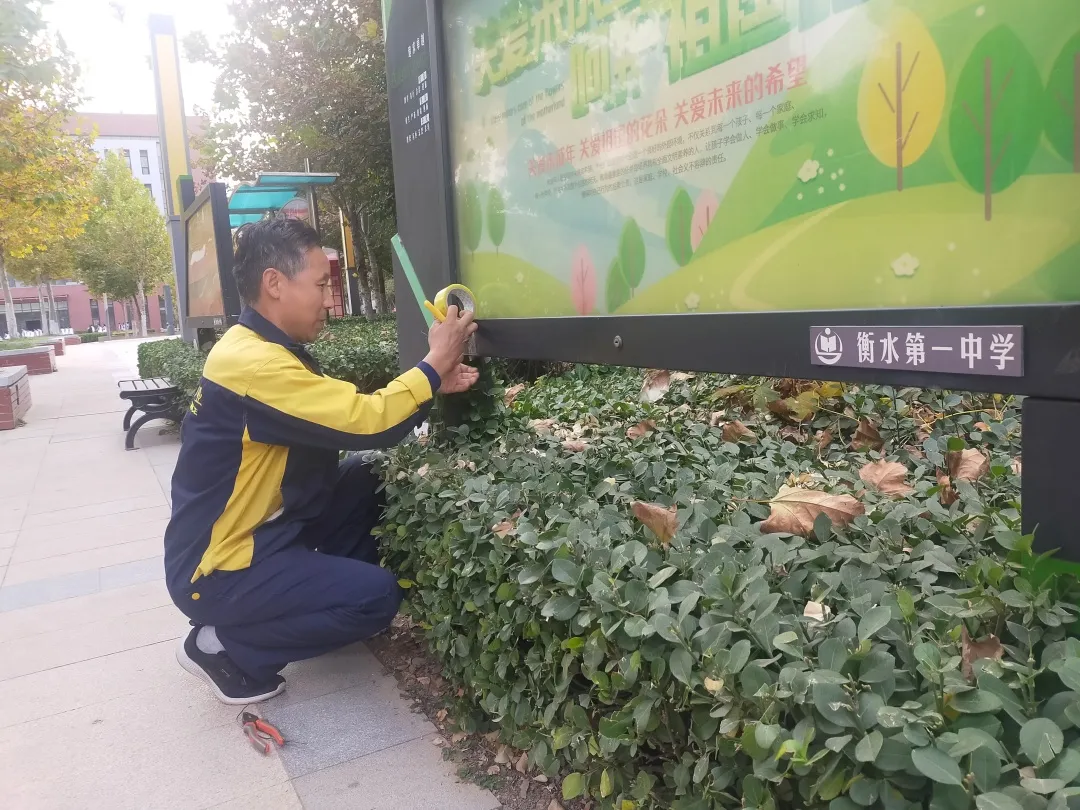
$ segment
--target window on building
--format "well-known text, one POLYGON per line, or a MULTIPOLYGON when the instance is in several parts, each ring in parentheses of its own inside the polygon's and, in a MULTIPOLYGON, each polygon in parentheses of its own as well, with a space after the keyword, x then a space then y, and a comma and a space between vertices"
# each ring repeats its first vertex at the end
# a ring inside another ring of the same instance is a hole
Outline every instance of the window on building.
POLYGON ((99 302, 95 299, 91 299, 90 304, 91 320, 92 324, 96 326, 100 324, 100 315, 99 302))
POLYGON ((148 184, 144 184, 144 186, 151 198, 154 198, 153 189, 151 184, 147 183, 148 184))
POLYGON ((148 150, 140 150, 140 155, 141 171, 144 176, 150 174, 150 167, 148 150))
POLYGON ((126 149, 122 149, 121 152, 122 156, 126 161, 130 171, 132 171, 132 166, 131 155, 130 150, 126 149))

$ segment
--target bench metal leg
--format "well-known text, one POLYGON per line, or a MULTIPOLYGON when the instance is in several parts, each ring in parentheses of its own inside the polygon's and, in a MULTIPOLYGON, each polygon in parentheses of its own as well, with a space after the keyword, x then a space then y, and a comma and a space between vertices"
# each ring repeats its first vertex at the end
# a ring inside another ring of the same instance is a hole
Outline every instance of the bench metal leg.
POLYGON ((125 450, 134 450, 134 442, 135 436, 140 428, 147 422, 162 418, 160 414, 150 413, 144 413, 131 425, 126 437, 125 444, 125 450))
POLYGON ((132 418, 139 410, 139 406, 132 404, 129 408, 124 417, 123 424, 123 430, 127 431, 130 429, 132 418))

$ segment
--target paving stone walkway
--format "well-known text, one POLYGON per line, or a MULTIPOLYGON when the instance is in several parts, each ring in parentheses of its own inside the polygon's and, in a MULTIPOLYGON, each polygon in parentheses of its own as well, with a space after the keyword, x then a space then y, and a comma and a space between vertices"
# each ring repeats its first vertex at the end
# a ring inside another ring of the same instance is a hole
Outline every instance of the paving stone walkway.
POLYGON ((171 603, 162 580, 162 537, 168 517, 169 482, 179 447, 177 434, 151 423, 140 431, 135 452, 125 452, 121 427, 124 405, 117 395, 116 381, 136 376, 136 341, 116 341, 72 347, 58 361, 58 373, 31 377, 33 406, 23 427, 0 433, 0 806, 8 810, 99 808, 138 810, 200 808, 284 810, 496 810, 500 804, 489 792, 459 781, 432 742, 436 729, 403 700, 393 679, 362 644, 287 668, 288 691, 263 706, 263 713, 282 730, 288 742, 282 752, 263 757, 247 744, 236 721, 237 710, 220 704, 174 661, 174 646, 189 625, 171 603))

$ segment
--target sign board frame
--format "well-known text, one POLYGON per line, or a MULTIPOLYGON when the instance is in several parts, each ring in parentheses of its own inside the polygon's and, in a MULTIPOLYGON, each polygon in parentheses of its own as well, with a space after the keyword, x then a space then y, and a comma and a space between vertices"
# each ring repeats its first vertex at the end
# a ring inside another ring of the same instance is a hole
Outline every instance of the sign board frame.
MULTIPOLYGON (((994 306, 899 308, 486 319, 479 324, 478 347, 483 356, 783 377, 1019 394, 1074 405, 1066 411, 1080 414, 1080 301, 1059 303, 994 306), (1023 376, 1005 377, 986 374, 815 365, 811 356, 811 336, 818 327, 913 328, 963 327, 982 328, 1003 325, 1021 329, 1023 376)), ((447 96, 443 16, 462 0, 393 0, 386 15, 386 59, 399 234, 427 298, 459 278, 447 96), (414 87, 425 84, 430 96, 431 131, 416 139, 414 87), (415 42, 426 46, 417 53, 415 42)), ((1074 460, 1061 458, 1049 437, 1037 446, 1025 436, 1024 492, 1046 485, 1048 477, 1065 475, 1080 487, 1074 460)), ((402 366, 414 364, 426 352, 426 328, 420 305, 399 295, 398 330, 402 366)), ((1025 527, 1044 526, 1039 544, 1045 548, 1049 536, 1059 546, 1071 525, 1069 516, 1041 499, 1039 513, 1025 512, 1025 527)), ((411 289, 399 259, 394 257, 396 290, 411 289)), ((1080 561, 1080 539, 1066 555, 1080 561)), ((1041 430, 1037 436, 1048 437, 1054 432, 1041 430)))
MULTIPOLYGON (((222 292, 223 310, 220 314, 201 316, 188 316, 186 323, 192 328, 207 329, 222 329, 234 324, 238 321, 241 310, 241 302, 232 269, 233 263, 233 243, 229 217, 226 184, 215 182, 207 185, 183 213, 183 255, 185 280, 190 278, 189 222, 206 204, 210 206, 217 257, 218 274, 222 292)), ((185 312, 190 312, 190 285, 186 283, 181 292, 185 312)))

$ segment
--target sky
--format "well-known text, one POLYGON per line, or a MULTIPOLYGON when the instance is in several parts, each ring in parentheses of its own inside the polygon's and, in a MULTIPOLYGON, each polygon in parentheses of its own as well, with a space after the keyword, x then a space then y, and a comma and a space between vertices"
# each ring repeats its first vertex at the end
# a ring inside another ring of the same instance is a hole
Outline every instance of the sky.
MULTIPOLYGON (((156 113, 153 73, 149 60, 150 51, 148 19, 151 12, 173 16, 180 40, 193 31, 201 31, 213 42, 232 29, 233 21, 226 8, 226 0, 52 0, 45 8, 45 15, 52 28, 59 32, 79 63, 82 71, 81 81, 85 99, 79 109, 90 112, 137 113, 156 113)), ((214 71, 204 65, 194 65, 186 62, 181 44, 181 78, 186 111, 190 116, 196 106, 209 111, 212 102, 214 71)))

